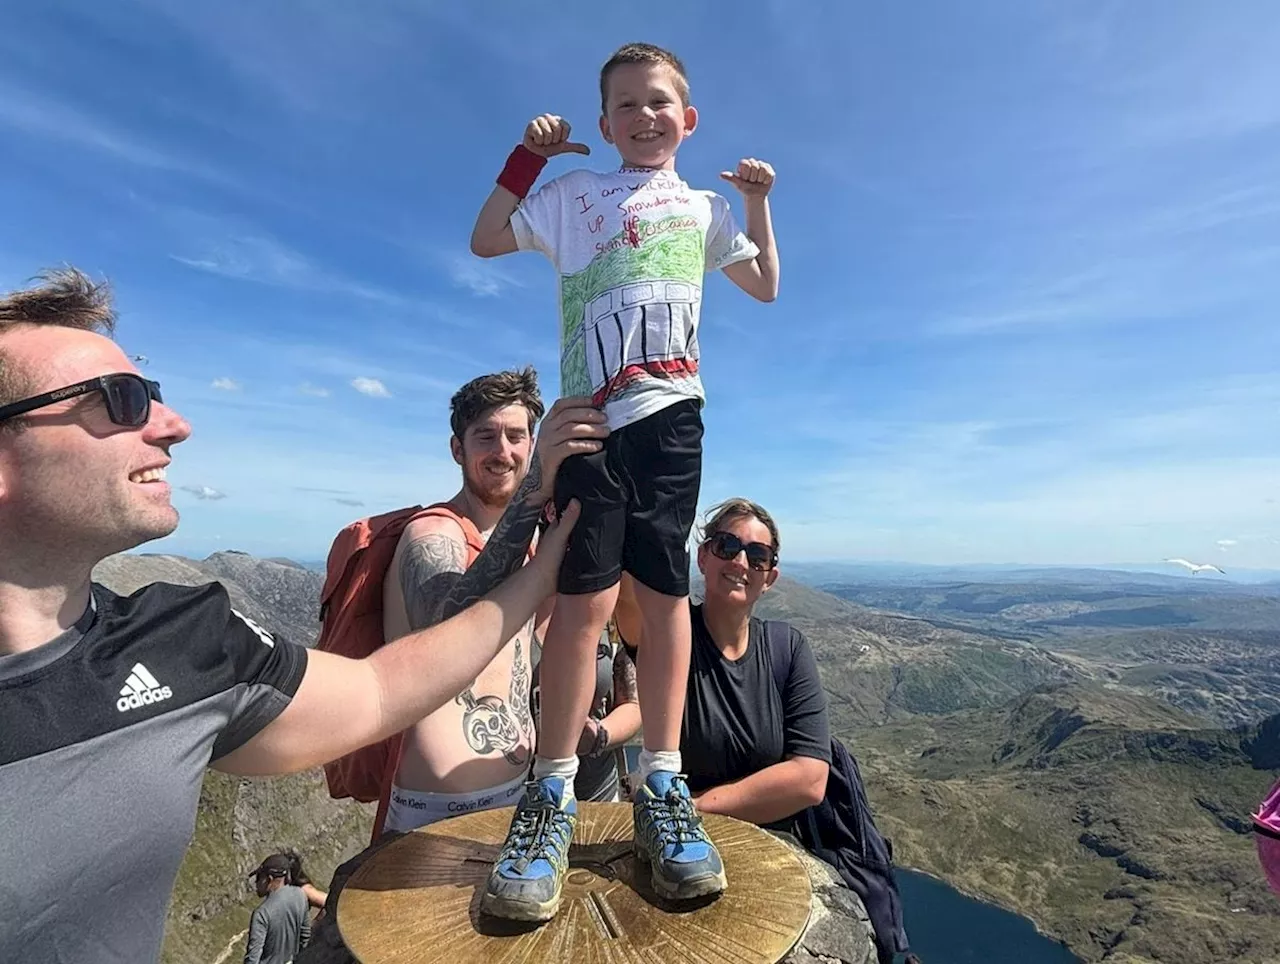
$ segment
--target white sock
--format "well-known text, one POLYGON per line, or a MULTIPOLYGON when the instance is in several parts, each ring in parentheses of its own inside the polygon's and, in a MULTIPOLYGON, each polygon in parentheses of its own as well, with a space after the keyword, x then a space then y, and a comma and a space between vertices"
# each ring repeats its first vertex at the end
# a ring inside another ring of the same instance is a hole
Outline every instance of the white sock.
POLYGON ((644 747, 639 754, 638 761, 639 783, 643 783, 653 771, 666 771, 674 773, 681 773, 682 763, 682 758, 679 750, 651 751, 644 747))
POLYGON ((563 800, 567 802, 575 797, 574 781, 579 768, 579 757, 575 755, 571 757, 559 759, 535 756, 532 773, 533 779, 538 780, 547 777, 556 777, 564 780, 564 793, 563 800))

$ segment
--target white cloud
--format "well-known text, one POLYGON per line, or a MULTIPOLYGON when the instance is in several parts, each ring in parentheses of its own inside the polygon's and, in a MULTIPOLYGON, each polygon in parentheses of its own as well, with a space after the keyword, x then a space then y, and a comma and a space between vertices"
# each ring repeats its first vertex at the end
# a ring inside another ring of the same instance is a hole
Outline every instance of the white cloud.
POLYGON ((351 380, 350 384, 355 390, 371 397, 386 398, 391 397, 390 393, 384 384, 379 379, 364 377, 358 377, 351 380))
POLYGON ((366 111, 375 94, 386 89, 403 70, 411 69, 434 38, 429 20, 436 5, 397 1, 359 5, 284 2, 280 4, 230 3, 205 6, 178 0, 144 0, 144 5, 169 19, 236 76, 239 86, 292 111, 333 117, 345 114, 355 117, 366 111), (335 71, 332 66, 340 60, 343 69, 335 71))
POLYGON ((192 494, 194 497, 203 501, 214 501, 226 498, 226 494, 206 485, 197 485, 193 486, 181 486, 182 490, 192 494))
POLYGON ((467 289, 473 294, 479 297, 495 297, 510 288, 520 286, 519 280, 493 262, 469 256, 459 256, 451 260, 449 264, 450 277, 456 286, 467 289))
MULTIPOLYGON (((1127 402, 1119 411, 1083 406, 1067 418, 1035 420, 1034 410, 1013 421, 894 421, 843 419, 841 439, 858 438, 853 453, 782 481, 762 479, 755 486, 764 505, 774 502, 796 556, 929 559, 950 562, 1140 562, 1210 550, 1230 553, 1239 567, 1273 568, 1280 559, 1260 537, 1274 531, 1274 513, 1269 507, 1280 468, 1280 450, 1265 443, 1278 392, 1270 378, 1196 382, 1127 402)), ((737 493, 732 466, 708 472, 707 500, 737 493)))
POLYGON ((130 134, 82 112, 78 108, 45 95, 0 82, 0 125, 29 135, 70 143, 141 167, 183 173, 221 184, 232 183, 224 175, 202 164, 157 148, 130 134))
POLYGON ((227 377, 219 377, 210 384, 212 388, 225 391, 239 391, 241 386, 238 382, 231 378, 227 377))
MULTIPOLYGON (((198 255, 170 254, 171 259, 190 268, 229 279, 304 291, 337 294, 397 307, 410 307, 414 303, 408 297, 343 276, 338 272, 317 265, 302 253, 262 233, 230 233, 220 240, 196 242, 201 251, 198 255)), ((225 230, 230 226, 200 215, 188 215, 183 218, 194 227, 202 224, 206 229, 225 230)))
POLYGON ((305 383, 299 389, 300 393, 309 396, 323 398, 329 397, 331 393, 329 389, 305 383))

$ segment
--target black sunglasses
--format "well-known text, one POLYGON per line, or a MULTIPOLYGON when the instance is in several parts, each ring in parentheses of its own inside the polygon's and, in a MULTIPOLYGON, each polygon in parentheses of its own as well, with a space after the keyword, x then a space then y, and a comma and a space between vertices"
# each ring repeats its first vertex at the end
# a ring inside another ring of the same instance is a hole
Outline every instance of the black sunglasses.
POLYGON ((741 552, 745 552, 748 566, 753 570, 765 572, 772 570, 777 565, 777 553, 773 546, 760 542, 745 543, 734 534, 727 531, 718 531, 705 540, 704 545, 718 558, 725 561, 733 560, 741 552))
POLYGON ((95 392, 100 393, 104 399, 109 417, 114 424, 126 427, 141 427, 149 421, 151 401, 163 402, 159 383, 132 373, 114 373, 90 379, 36 396, 0 407, 0 421, 11 419, 48 405, 95 392))

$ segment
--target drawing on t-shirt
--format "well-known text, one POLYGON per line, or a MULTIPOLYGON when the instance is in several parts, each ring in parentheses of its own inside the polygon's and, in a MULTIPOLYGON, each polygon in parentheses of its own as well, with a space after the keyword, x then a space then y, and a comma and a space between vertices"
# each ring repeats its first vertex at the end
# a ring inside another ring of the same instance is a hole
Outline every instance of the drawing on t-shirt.
POLYGON ((562 278, 562 391, 568 394, 591 394, 596 405, 626 397, 629 388, 650 377, 673 382, 698 374, 697 318, 702 294, 701 280, 705 270, 704 233, 696 217, 675 215, 652 221, 626 217, 619 233, 601 245, 601 253, 582 271, 562 278))

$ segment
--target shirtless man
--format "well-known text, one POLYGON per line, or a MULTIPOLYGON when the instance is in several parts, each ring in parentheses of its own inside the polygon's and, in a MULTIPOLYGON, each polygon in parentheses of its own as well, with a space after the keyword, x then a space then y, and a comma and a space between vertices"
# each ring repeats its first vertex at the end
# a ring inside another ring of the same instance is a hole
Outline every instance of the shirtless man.
MULTIPOLYGON (((462 470, 462 487, 445 505, 449 513, 416 520, 405 529, 384 581, 384 634, 387 641, 443 621, 521 567, 559 465, 570 454, 599 451, 608 432, 604 415, 585 398, 562 398, 551 409, 534 446, 533 432, 544 411, 534 371, 528 369, 481 376, 461 388, 451 400, 451 453, 462 470)), ((548 611, 526 622, 468 688, 406 733, 401 761, 393 784, 385 829, 402 832, 460 814, 518 803, 536 744, 530 709, 531 641, 548 611)))

